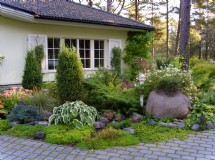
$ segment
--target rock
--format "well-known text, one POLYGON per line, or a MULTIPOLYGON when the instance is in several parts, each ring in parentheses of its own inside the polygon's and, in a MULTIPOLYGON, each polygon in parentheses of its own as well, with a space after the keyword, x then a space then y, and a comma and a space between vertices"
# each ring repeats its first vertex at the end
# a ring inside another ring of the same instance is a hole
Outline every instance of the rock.
POLYGON ((173 123, 169 123, 167 126, 171 128, 176 128, 177 126, 177 125, 173 123))
POLYGON ((48 121, 35 121, 35 124, 40 124, 41 125, 48 126, 49 125, 48 121))
POLYGON ((163 127, 168 127, 168 124, 163 122, 160 122, 159 125, 163 127))
POLYGON ((135 133, 135 130, 134 129, 129 127, 130 128, 125 128, 122 130, 130 133, 133 134, 135 133))
POLYGON ((116 116, 116 112, 110 111, 105 111, 103 114, 104 118, 106 118, 110 123, 116 116))
POLYGON ((147 101, 146 108, 146 113, 147 113, 156 117, 161 118, 167 117, 171 117, 179 119, 184 119, 189 113, 190 112, 189 107, 191 104, 191 102, 189 98, 184 95, 180 93, 177 94, 173 96, 168 96, 163 93, 157 93, 154 91, 152 92, 151 92, 147 101))
POLYGON ((44 132, 40 131, 38 132, 34 135, 34 139, 44 139, 45 137, 45 136, 44 132))
POLYGON ((12 127, 16 126, 17 124, 21 124, 17 121, 13 122, 11 122, 10 125, 12 127))
POLYGON ((118 121, 122 121, 126 119, 126 116, 122 114, 117 114, 115 119, 113 120, 118 121))
POLYGON ((106 126, 106 124, 101 122, 95 122, 94 126, 96 130, 100 130, 105 128, 106 126))
POLYGON ((206 125, 211 129, 215 129, 215 124, 211 121, 206 121, 206 125))
POLYGON ((185 124, 181 123, 179 123, 175 125, 179 128, 185 128, 185 124))
POLYGON ((154 125, 157 123, 155 120, 152 119, 148 121, 147 124, 154 125))
POLYGON ((107 124, 108 123, 109 123, 108 119, 101 117, 103 118, 100 118, 99 122, 107 124))
POLYGON ((199 124, 195 124, 192 126, 192 130, 196 131, 199 130, 200 126, 199 124))
POLYGON ((140 122, 143 118, 143 116, 135 112, 133 114, 132 112, 131 121, 134 123, 140 122))
POLYGON ((48 121, 49 117, 53 114, 52 113, 46 110, 45 110, 43 111, 42 112, 42 117, 44 118, 41 118, 45 121, 48 121))

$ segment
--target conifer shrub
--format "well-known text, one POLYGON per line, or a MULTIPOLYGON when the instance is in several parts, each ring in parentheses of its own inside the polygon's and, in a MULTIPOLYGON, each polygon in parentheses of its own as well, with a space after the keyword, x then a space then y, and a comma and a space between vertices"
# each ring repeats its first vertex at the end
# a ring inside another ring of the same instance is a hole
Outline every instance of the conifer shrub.
POLYGON ((63 102, 70 101, 74 101, 79 99, 82 97, 83 89, 83 83, 84 77, 83 66, 78 56, 75 48, 71 49, 64 47, 61 51, 59 55, 57 71, 56 78, 57 82, 57 86, 59 97, 62 103, 63 102))
POLYGON ((42 80, 43 76, 41 70, 41 65, 38 61, 35 55, 35 50, 29 50, 27 54, 26 61, 25 65, 23 78, 22 80, 22 84, 23 88, 28 89, 39 88, 37 89, 41 88, 42 84, 42 80))
POLYGON ((119 75, 121 74, 121 56, 122 52, 120 48, 119 47, 115 47, 112 49, 113 55, 113 56, 111 60, 111 64, 114 68, 115 72, 119 75))

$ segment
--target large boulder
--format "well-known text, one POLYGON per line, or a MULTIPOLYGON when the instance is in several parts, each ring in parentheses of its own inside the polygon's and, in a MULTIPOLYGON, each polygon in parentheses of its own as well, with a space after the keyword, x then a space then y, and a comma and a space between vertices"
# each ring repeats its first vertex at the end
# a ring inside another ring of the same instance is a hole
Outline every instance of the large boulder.
POLYGON ((190 112, 189 107, 191 104, 191 100, 186 96, 180 93, 176 94, 173 96, 168 96, 163 93, 158 93, 154 91, 152 92, 151 92, 148 98, 146 106, 146 113, 153 115, 156 117, 160 118, 167 117, 171 117, 179 119, 184 119, 189 113, 190 112))

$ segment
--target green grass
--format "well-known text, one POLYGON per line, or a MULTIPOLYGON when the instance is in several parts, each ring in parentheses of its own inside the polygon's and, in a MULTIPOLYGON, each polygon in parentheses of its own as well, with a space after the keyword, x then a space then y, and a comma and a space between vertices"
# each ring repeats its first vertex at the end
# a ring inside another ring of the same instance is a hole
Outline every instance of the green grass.
POLYGON ((169 128, 158 126, 147 125, 142 123, 137 123, 139 124, 133 124, 132 126, 135 130, 137 132, 134 134, 138 137, 140 142, 149 143, 155 143, 164 141, 168 141, 175 138, 180 139, 186 139, 188 134, 193 133, 192 131, 188 130, 181 129, 177 128, 169 128))
MULTIPOLYGON (((46 135, 45 142, 56 144, 76 145, 77 147, 87 149, 101 149, 108 148, 116 146, 126 146, 138 144, 139 142, 150 143, 155 143, 164 141, 168 141, 175 138, 180 139, 186 139, 188 134, 194 132, 187 130, 172 128, 166 128, 159 126, 155 126, 147 125, 142 122, 141 123, 133 124, 130 126, 135 129, 136 133, 133 135, 127 132, 109 127, 101 131, 96 132, 93 127, 85 127, 81 129, 76 129, 70 126, 62 125, 56 125, 47 126, 37 125, 33 126, 29 125, 16 125, 15 127, 11 128, 6 131, 2 132, 3 134, 12 136, 28 138, 32 138, 35 133, 39 131, 43 131, 46 135)), ((0 126, 4 122, 0 121, 0 126)), ((9 123, 6 120, 5 123, 9 123)))
POLYGON ((9 129, 10 127, 10 121, 8 120, 0 120, 0 133, 9 129))

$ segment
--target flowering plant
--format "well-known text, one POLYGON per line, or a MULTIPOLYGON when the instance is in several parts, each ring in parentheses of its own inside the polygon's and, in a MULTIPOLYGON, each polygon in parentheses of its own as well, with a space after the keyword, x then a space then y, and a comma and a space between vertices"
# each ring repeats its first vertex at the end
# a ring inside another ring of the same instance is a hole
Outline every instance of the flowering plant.
POLYGON ((4 113, 6 113, 10 111, 14 106, 17 103, 22 100, 26 97, 30 97, 28 96, 32 95, 32 91, 27 89, 25 89, 22 87, 12 87, 12 89, 4 90, 2 94, 0 94, 0 95, 2 110, 4 109, 4 113))
POLYGON ((148 96, 150 92, 154 90, 157 85, 162 79, 167 78, 172 78, 176 79, 180 81, 182 85, 182 93, 190 97, 193 97, 195 94, 197 90, 197 89, 192 79, 191 72, 189 71, 183 71, 177 68, 173 67, 171 64, 166 67, 164 67, 159 70, 157 70, 155 69, 146 73, 146 79, 144 85, 144 95, 148 96))

